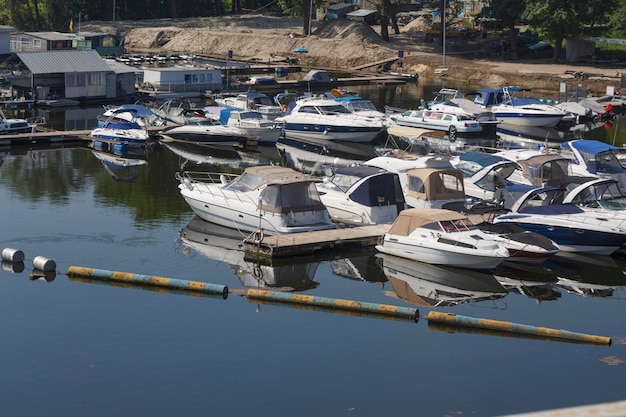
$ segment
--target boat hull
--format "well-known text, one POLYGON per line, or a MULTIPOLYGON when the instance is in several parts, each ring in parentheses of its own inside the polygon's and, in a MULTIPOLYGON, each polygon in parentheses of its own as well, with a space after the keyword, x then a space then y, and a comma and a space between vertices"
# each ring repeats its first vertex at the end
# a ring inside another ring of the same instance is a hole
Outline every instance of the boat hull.
POLYGON ((327 125, 315 123, 300 123, 286 122, 284 128, 285 136, 292 138, 306 140, 317 140, 338 141, 360 143, 371 143, 384 130, 380 127, 355 127, 349 126, 327 125))

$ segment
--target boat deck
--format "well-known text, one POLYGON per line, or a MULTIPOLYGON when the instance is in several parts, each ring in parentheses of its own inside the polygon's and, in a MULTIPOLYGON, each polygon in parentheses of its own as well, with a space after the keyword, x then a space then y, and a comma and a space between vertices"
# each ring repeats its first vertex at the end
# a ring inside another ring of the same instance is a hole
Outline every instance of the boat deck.
POLYGON ((372 225, 308 232, 267 236, 259 241, 251 237, 244 239, 244 249, 246 254, 269 258, 305 255, 320 251, 347 248, 375 246, 381 237, 390 229, 390 224, 383 225, 372 225))

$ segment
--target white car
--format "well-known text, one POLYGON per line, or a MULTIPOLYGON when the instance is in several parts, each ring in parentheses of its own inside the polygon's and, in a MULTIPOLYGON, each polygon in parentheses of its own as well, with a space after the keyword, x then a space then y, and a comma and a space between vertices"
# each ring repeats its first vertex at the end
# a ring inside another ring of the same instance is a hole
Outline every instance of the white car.
POLYGON ((425 110, 410 110, 400 114, 396 115, 392 117, 398 125, 404 126, 424 128, 434 130, 447 131, 451 137, 456 136, 457 133, 464 134, 477 134, 482 132, 482 127, 478 121, 471 115, 467 114, 457 114, 425 110))

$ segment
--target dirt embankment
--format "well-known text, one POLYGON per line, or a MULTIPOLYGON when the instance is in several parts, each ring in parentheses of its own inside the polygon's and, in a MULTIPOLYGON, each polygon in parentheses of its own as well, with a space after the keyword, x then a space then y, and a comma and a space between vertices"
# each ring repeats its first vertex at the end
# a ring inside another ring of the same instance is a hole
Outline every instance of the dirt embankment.
POLYGON ((619 74, 616 69, 552 64, 548 56, 540 59, 507 61, 485 53, 488 44, 499 40, 478 38, 457 37, 446 42, 445 53, 440 41, 429 41, 425 31, 431 26, 426 14, 402 26, 399 36, 390 31, 391 41, 386 43, 379 35, 379 28, 344 19, 312 23, 312 36, 303 36, 302 20, 279 16, 251 14, 245 15, 188 19, 162 19, 146 21, 85 22, 80 29, 124 35, 126 48, 129 53, 186 53, 225 57, 232 50, 235 59, 278 62, 287 58, 299 58, 304 65, 324 68, 348 70, 355 67, 398 56, 398 51, 405 51, 403 72, 415 73, 425 78, 435 78, 437 71, 449 79, 460 80, 472 87, 487 86, 519 85, 541 91, 558 91, 559 82, 580 83, 583 90, 595 95, 603 95, 608 85, 619 87, 619 74), (296 48, 305 48, 309 53, 299 55, 293 52, 296 48), (587 78, 576 78, 575 72, 588 74, 587 78))

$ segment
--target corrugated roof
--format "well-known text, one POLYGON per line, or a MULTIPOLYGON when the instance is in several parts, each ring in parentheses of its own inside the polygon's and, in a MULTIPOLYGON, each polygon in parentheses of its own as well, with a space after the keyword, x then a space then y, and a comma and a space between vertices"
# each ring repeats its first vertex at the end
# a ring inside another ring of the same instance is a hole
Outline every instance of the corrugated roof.
POLYGON ((24 34, 41 39, 52 41, 65 41, 74 39, 75 35, 70 33, 52 32, 24 32, 24 34))
POLYGON ((110 72, 111 68, 106 63, 96 50, 64 50, 60 51, 28 52, 17 52, 16 54, 19 58, 33 74, 69 73, 76 72, 110 72))
POLYGON ((111 59, 104 60, 110 68, 117 74, 126 73, 141 73, 144 71, 128 65, 127 65, 111 59))

